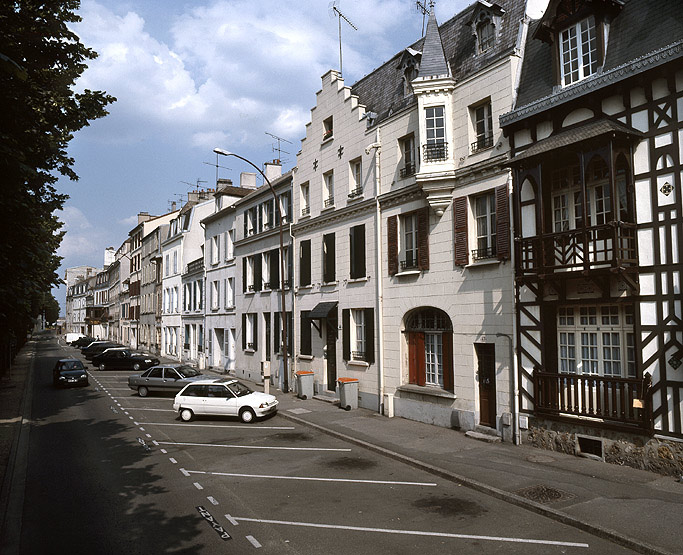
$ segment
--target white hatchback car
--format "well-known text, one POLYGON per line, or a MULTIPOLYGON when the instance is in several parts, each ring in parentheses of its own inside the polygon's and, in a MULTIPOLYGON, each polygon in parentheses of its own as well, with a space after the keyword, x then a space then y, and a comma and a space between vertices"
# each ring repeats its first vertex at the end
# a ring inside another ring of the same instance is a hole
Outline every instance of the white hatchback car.
POLYGON ((195 415, 216 415, 239 416, 242 422, 247 423, 251 422, 258 417, 262 417, 277 411, 278 400, 272 395, 254 391, 234 378, 219 378, 208 380, 199 380, 187 385, 176 395, 173 406, 174 410, 178 412, 181 419, 187 422, 191 421, 195 415))

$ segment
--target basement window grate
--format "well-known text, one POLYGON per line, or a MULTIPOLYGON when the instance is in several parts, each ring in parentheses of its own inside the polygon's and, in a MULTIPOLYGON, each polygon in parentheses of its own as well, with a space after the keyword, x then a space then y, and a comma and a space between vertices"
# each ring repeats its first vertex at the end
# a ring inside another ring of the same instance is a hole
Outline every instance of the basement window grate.
POLYGON ((604 458, 603 447, 603 443, 601 439, 582 436, 577 436, 580 454, 585 455, 591 455, 602 459, 604 458))

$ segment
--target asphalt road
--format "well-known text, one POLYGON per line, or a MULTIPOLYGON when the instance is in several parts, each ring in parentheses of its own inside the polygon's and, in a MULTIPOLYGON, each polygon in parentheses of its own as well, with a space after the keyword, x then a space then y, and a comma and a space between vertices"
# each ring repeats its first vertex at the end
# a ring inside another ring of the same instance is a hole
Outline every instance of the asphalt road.
POLYGON ((19 552, 23 554, 76 553, 102 554, 163 553, 251 553, 257 551, 278 554, 394 554, 411 553, 597 554, 630 553, 626 549, 398 462, 277 416, 245 426, 236 418, 205 417, 183 424, 172 410, 172 396, 140 397, 126 386, 127 372, 90 370, 90 386, 76 389, 54 389, 50 372, 56 360, 79 353, 52 340, 39 343, 34 369, 32 414, 27 457, 19 552))

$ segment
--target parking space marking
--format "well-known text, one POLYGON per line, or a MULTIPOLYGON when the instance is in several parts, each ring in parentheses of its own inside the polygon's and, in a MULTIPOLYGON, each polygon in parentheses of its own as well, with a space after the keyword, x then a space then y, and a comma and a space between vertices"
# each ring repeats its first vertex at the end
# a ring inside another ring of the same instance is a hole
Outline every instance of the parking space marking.
POLYGON ((333 529, 365 532, 382 533, 402 535, 425 536, 473 540, 547 545, 567 547, 575 547, 588 548, 589 544, 585 543, 569 542, 565 542, 550 540, 542 540, 522 538, 502 537, 447 533, 411 530, 388 529, 340 525, 313 523, 247 518, 245 517, 232 517, 238 521, 304 527, 333 529))
POLYGON ((201 474, 219 476, 276 479, 310 481, 333 482, 355 483, 385 485, 400 485, 421 486, 436 487, 437 483, 392 481, 376 480, 349 479, 335 478, 308 477, 296 476, 261 475, 255 474, 229 473, 219 472, 201 471, 187 470, 191 474, 201 474))
POLYGON ((161 450, 160 448, 160 452, 164 454, 168 453, 167 452, 167 450, 162 448, 161 450))
POLYGON ((165 426, 195 427, 222 428, 252 429, 253 430, 259 429, 268 430, 292 430, 296 427, 290 426, 265 426, 243 425, 232 425, 210 424, 197 424, 175 423, 146 422, 146 425, 165 426))
POLYGON ((229 444, 208 444, 200 443, 178 442, 159 442, 160 444, 186 446, 209 447, 232 448, 237 448, 263 450, 281 450, 304 451, 323 451, 346 452, 350 452, 351 448, 325 448, 303 447, 264 446, 235 445, 229 444))
POLYGON ((219 505, 219 502, 212 496, 207 496, 207 499, 214 505, 219 505))
POLYGON ((145 434, 146 437, 151 439, 152 436, 148 433, 145 434))
POLYGON ((189 472, 188 472, 183 468, 179 468, 180 472, 185 476, 188 477, 190 476, 189 472))
POLYGON ((199 490, 203 490, 204 489, 202 485, 201 487, 201 484, 197 482, 196 481, 193 485, 199 490))
POLYGON ((225 518, 233 525, 236 526, 240 524, 229 514, 224 514, 225 518))
POLYGON ((249 535, 250 536, 246 536, 246 538, 255 548, 259 548, 262 547, 261 545, 253 536, 249 535))
MULTIPOLYGON (((169 459, 173 464, 177 464, 177 460, 175 458, 171 457, 169 459)), ((162 449, 162 453, 163 452, 165 453, 166 451, 162 449)))

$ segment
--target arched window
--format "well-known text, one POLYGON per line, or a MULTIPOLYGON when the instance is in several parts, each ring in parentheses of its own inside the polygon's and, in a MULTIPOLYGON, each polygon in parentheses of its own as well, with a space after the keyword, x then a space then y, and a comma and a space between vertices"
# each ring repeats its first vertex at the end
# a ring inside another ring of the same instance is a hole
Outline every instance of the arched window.
POLYGON ((492 21, 488 18, 480 20, 476 27, 476 31, 478 47, 478 52, 483 53, 493 46, 495 38, 495 29, 492 21))
POLYGON ((452 345, 453 339, 451 318, 443 311, 432 307, 424 307, 413 311, 406 316, 406 323, 405 330, 408 344, 409 358, 409 383, 421 386, 428 386, 453 391, 452 345))

